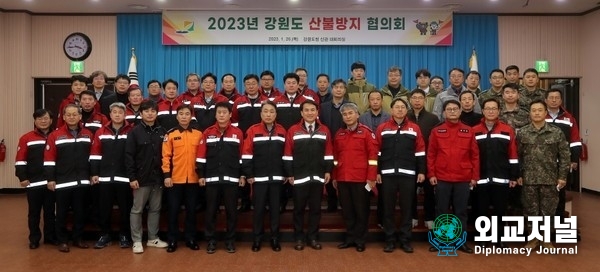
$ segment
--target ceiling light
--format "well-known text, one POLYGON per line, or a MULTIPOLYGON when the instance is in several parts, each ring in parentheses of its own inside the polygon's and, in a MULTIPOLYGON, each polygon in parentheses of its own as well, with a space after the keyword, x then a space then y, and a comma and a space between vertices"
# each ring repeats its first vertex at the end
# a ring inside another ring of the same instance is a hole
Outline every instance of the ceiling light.
POLYGON ((143 10, 148 8, 148 6, 139 4, 132 4, 128 5, 129 8, 139 10, 143 10))
POLYGON ((296 3, 300 1, 299 0, 288 0, 292 3, 296 3))

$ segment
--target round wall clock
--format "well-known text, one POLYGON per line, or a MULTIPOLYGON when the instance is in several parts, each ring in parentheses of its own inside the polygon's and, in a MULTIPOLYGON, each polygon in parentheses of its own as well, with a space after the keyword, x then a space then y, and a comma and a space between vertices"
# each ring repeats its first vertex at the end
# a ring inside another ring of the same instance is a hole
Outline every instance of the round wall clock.
POLYGON ((89 37, 81 32, 76 32, 71 34, 66 37, 63 45, 63 49, 66 56, 71 60, 76 61, 80 61, 84 60, 89 57, 92 50, 92 43, 89 37))

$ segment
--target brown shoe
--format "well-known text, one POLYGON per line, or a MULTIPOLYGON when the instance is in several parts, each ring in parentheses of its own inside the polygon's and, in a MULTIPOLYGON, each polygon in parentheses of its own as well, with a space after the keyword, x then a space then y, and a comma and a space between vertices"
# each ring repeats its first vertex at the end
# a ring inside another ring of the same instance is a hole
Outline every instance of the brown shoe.
POLYGON ((86 243, 81 240, 73 242, 73 245, 77 247, 82 249, 86 249, 90 247, 86 244, 86 243))
POLYGON ((62 243, 58 246, 58 250, 61 252, 68 253, 70 251, 69 247, 66 243, 62 243))

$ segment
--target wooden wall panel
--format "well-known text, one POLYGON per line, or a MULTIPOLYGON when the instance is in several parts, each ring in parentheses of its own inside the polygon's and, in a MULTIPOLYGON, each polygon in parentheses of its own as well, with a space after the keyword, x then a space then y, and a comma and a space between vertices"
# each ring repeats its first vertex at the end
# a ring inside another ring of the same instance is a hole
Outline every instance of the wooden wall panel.
POLYGON ((0 106, 2 113, 0 117, 0 138, 4 138, 7 146, 6 160, 0 164, 0 188, 12 188, 19 187, 18 181, 14 174, 14 160, 19 136, 32 128, 33 96, 33 81, 31 77, 31 47, 32 43, 31 26, 31 15, 24 13, 3 13, 1 19, 0 29, 1 57, 0 73, 4 78, 0 80, 3 84, 0 106))
POLYGON ((504 69, 507 65, 515 64, 521 68, 521 72, 526 69, 535 66, 535 61, 543 59, 548 60, 551 72, 539 75, 543 77, 581 77, 580 57, 580 42, 583 32, 580 27, 581 17, 577 16, 499 16, 499 58, 500 68, 504 69))
POLYGON ((117 64, 116 53, 117 40, 116 33, 116 16, 33 16, 32 19, 33 26, 32 31, 33 42, 32 47, 32 77, 69 77, 69 66, 70 60, 64 55, 62 47, 65 38, 70 34, 74 32, 82 32, 89 36, 92 41, 93 46, 91 55, 85 62, 85 76, 96 70, 102 70, 112 77, 116 75, 117 64))

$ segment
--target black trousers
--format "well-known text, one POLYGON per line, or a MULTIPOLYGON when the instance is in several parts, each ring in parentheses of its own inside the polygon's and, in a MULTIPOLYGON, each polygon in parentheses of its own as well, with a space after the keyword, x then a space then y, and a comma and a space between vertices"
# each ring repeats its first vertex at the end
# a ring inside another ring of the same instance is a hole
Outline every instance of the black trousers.
MULTIPOLYGON (((424 221, 433 221, 435 218, 435 194, 433 185, 427 180, 423 181, 425 182, 415 184, 418 187, 422 187, 424 192, 424 200, 423 204, 424 212, 425 218, 424 216, 424 221)), ((418 219, 418 215, 417 208, 418 208, 417 197, 415 197, 413 201, 413 219, 418 219)))
POLYGON ((327 197, 328 209, 337 209, 338 205, 338 193, 334 187, 332 182, 328 182, 330 183, 325 184, 325 188, 327 193, 327 197))
POLYGON ((382 185, 381 183, 377 183, 376 186, 378 192, 379 192, 376 197, 377 197, 377 206, 376 210, 377 216, 377 223, 382 225, 383 226, 384 215, 383 200, 383 194, 381 193, 383 189, 382 190, 382 185))
POLYGON ((566 204, 566 190, 564 187, 558 192, 559 198, 558 203, 555 215, 558 216, 560 216, 561 219, 565 217, 564 214, 565 214, 566 204))
MULTIPOLYGON (((264 222, 267 202, 269 207, 269 216, 271 239, 280 239, 280 198, 282 183, 278 182, 267 183, 259 182, 252 183, 252 200, 254 208, 253 213, 253 229, 254 241, 261 241, 264 235, 264 222)), ((248 185, 244 187, 249 187, 248 185)))
POLYGON ((237 201, 238 183, 214 183, 206 185, 206 194, 207 206, 205 216, 205 237, 208 241, 217 239, 215 231, 216 227, 216 220, 217 210, 219 207, 221 196, 222 196, 226 212, 226 229, 225 240, 232 243, 235 239, 235 230, 237 222, 237 201))
POLYGON ((113 208, 113 204, 116 200, 119 210, 119 235, 123 236, 130 237, 130 212, 132 207, 133 199, 132 189, 130 187, 129 183, 119 182, 102 182, 95 186, 99 193, 99 207, 98 211, 99 219, 99 225, 102 235, 108 235, 110 232, 111 220, 113 208))
MULTIPOLYGON (((477 191, 477 208, 479 216, 497 216, 498 220, 498 239, 503 236, 504 229, 503 224, 501 217, 505 215, 507 209, 508 203, 509 189, 510 189, 508 184, 490 183, 478 185, 475 189, 477 191), (491 204, 494 208, 492 214, 489 213, 489 208, 491 204)), ((476 208, 472 206, 473 210, 476 208)))
POLYGON ((188 183, 184 184, 173 184, 173 187, 167 188, 165 189, 168 205, 168 243, 176 243, 178 240, 180 231, 178 219, 182 204, 185 204, 184 237, 186 241, 196 241, 197 231, 196 206, 199 187, 198 183, 188 183))
POLYGON ((58 242, 63 243, 68 243, 68 233, 66 227, 67 215, 70 207, 72 208, 73 214, 73 220, 72 237, 73 241, 77 241, 81 240, 85 223, 86 213, 85 198, 88 194, 89 190, 89 186, 76 186, 72 187, 63 188, 56 190, 56 234, 58 242))
POLYGON ((461 222, 463 230, 467 230, 468 208, 468 203, 470 191, 470 182, 450 182, 438 180, 436 192, 437 208, 437 215, 448 214, 451 200, 454 213, 459 219, 461 222))
POLYGON ((245 186, 241 187, 238 187, 238 192, 239 198, 241 202, 241 205, 250 204, 251 201, 250 196, 251 191, 250 190, 250 186, 245 186))
POLYGON ((365 182, 348 182, 338 181, 339 198, 342 209, 342 214, 346 227, 346 237, 345 241, 348 243, 355 243, 361 245, 365 244, 368 231, 368 224, 370 208, 370 193, 365 188, 365 182))
POLYGON ((43 233, 44 239, 47 241, 56 240, 55 229, 55 192, 49 191, 45 185, 43 186, 35 187, 27 189, 28 215, 29 241, 32 243, 39 243, 42 236, 39 225, 40 225, 40 215, 43 208, 43 216, 44 220, 43 233))
POLYGON ((306 183, 298 185, 294 185, 293 195, 294 207, 293 215, 294 227, 294 236, 296 241, 304 240, 306 236, 310 240, 317 240, 321 214, 321 203, 323 191, 323 183, 314 181, 310 181, 306 183), (304 227, 304 219, 305 209, 308 204, 309 214, 307 231, 305 236, 304 227))
POLYGON ((382 175, 382 187, 383 201, 384 213, 383 224, 386 242, 396 242, 396 229, 394 215, 395 208, 398 197, 401 211, 401 220, 399 232, 399 240, 403 243, 410 242, 412 237, 412 220, 413 200, 415 197, 415 191, 416 185, 414 176, 396 176, 382 175))

